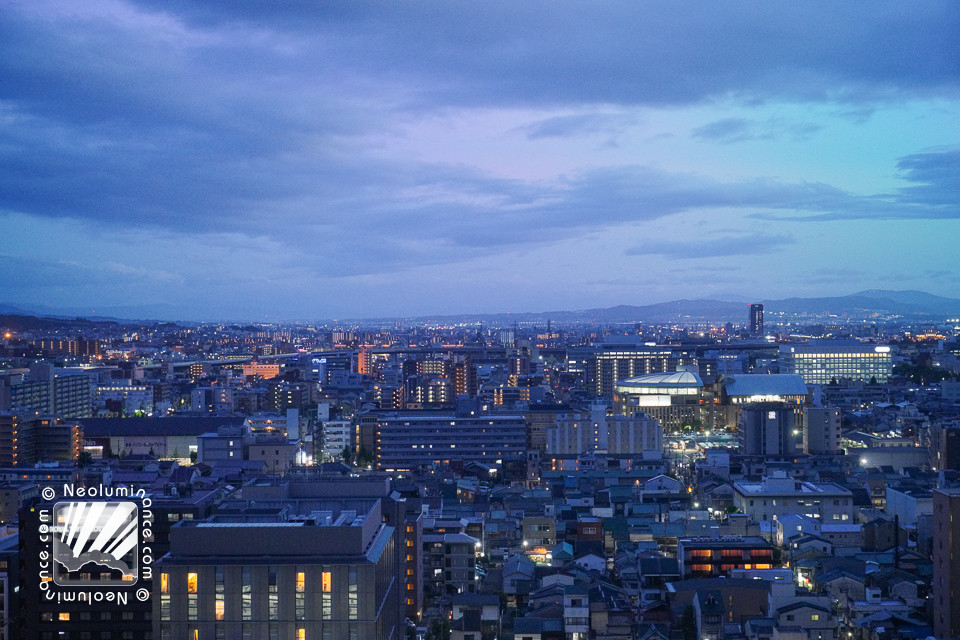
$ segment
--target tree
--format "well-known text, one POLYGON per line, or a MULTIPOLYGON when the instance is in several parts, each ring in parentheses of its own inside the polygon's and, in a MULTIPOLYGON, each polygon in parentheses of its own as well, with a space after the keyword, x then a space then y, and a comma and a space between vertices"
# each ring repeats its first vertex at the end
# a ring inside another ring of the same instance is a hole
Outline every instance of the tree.
POLYGON ((362 444, 357 452, 356 461, 358 466, 363 466, 368 465, 373 463, 373 456, 372 452, 368 451, 362 444))
POLYGON ((351 464, 352 455, 352 451, 350 445, 345 445, 342 451, 341 456, 345 464, 351 464))

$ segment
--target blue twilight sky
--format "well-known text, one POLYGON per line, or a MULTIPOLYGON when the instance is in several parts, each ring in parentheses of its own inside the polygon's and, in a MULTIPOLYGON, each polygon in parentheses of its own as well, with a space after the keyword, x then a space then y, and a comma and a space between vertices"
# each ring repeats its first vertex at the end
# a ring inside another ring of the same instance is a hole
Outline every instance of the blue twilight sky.
POLYGON ((138 305, 171 318, 296 319, 472 312, 533 311, 650 303, 686 297, 748 299, 845 294, 868 288, 918 289, 960 298, 960 2, 457 2, 345 2, 9 0, 0 14, 0 303, 107 310, 138 305))

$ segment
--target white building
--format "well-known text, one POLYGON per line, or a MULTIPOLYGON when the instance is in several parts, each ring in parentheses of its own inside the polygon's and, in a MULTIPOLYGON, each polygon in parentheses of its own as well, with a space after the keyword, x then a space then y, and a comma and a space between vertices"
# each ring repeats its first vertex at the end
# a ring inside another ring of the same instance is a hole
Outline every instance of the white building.
POLYGON ((843 346, 827 341, 821 344, 799 345, 780 345, 779 362, 780 373, 801 375, 806 384, 827 384, 844 379, 866 381, 886 382, 892 372, 892 358, 891 347, 883 345, 865 345, 843 346))
POLYGON ((764 477, 761 482, 738 482, 734 484, 734 504, 737 509, 746 514, 755 522, 770 521, 791 514, 797 513, 819 520, 823 523, 851 523, 853 515, 853 497, 850 491, 834 483, 818 483, 796 480, 787 476, 783 471, 777 471, 771 476, 764 477))
POLYGON ((323 442, 322 453, 324 461, 336 461, 341 459, 342 453, 345 446, 350 446, 351 440, 351 421, 347 420, 328 420, 323 423, 323 442))
POLYGON ((547 433, 546 454, 582 454, 586 453, 639 454, 645 451, 662 451, 662 428, 656 420, 641 413, 630 416, 607 416, 605 404, 598 404, 591 407, 590 413, 576 414, 567 414, 558 416, 555 425, 547 428, 547 433))

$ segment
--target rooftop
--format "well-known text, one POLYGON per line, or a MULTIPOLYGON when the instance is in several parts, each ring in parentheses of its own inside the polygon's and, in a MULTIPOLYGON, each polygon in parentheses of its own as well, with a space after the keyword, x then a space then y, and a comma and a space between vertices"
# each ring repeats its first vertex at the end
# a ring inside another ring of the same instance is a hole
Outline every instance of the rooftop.
POLYGON ((617 386, 656 387, 703 387, 703 382, 698 374, 688 371, 679 371, 678 372, 660 373, 650 374, 629 378, 618 382, 617 386))
POLYGON ((806 395, 808 391, 802 377, 796 374, 737 374, 734 376, 726 378, 725 389, 728 396, 779 396, 806 395))

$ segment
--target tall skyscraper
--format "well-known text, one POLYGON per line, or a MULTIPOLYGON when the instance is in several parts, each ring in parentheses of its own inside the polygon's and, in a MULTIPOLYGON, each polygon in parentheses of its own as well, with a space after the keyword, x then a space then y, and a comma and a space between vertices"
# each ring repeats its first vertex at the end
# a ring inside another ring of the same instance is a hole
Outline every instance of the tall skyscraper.
POLYGON ((764 334, 764 307, 762 303, 750 304, 750 330, 752 335, 761 336, 764 334))
POLYGON ((933 614, 933 629, 935 638, 951 638, 960 636, 960 489, 935 489, 933 493, 933 576, 932 590, 934 599, 933 614))

